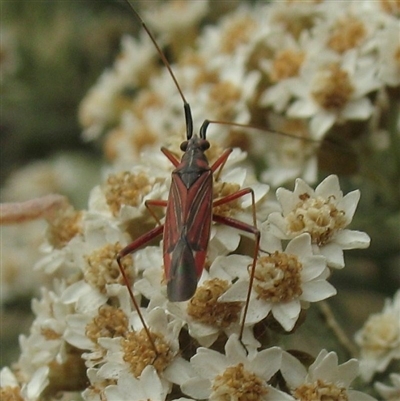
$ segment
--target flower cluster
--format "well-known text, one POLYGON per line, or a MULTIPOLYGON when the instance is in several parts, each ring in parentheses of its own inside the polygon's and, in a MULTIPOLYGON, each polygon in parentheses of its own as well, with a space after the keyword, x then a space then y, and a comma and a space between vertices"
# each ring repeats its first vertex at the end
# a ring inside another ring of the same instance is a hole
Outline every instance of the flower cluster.
MULTIPOLYGON (((207 118, 212 121, 206 135, 211 145, 205 154, 211 165, 217 165, 212 184, 214 204, 213 219, 204 265, 193 298, 183 302, 169 301, 163 261, 170 253, 146 233, 160 233, 165 214, 160 207, 166 204, 175 159, 180 159, 185 121, 182 114, 182 99, 168 69, 160 66, 156 50, 148 34, 122 39, 122 51, 113 67, 105 72, 80 105, 80 117, 86 139, 97 139, 104 132, 104 152, 109 162, 100 185, 92 188, 86 209, 77 211, 70 206, 53 211, 41 256, 34 267, 54 281, 32 305, 36 316, 29 335, 20 337, 21 355, 14 368, 1 370, 1 398, 34 401, 69 395, 86 401, 183 400, 237 400, 284 401, 329 399, 355 401, 372 401, 373 397, 349 387, 359 372, 359 363, 353 358, 340 365, 336 354, 322 349, 315 358, 299 350, 286 351, 281 334, 294 334, 307 318, 311 305, 337 294, 329 280, 335 270, 345 268, 344 250, 369 247, 369 235, 349 228, 360 198, 359 189, 343 194, 337 175, 330 174, 313 189, 310 185, 316 180, 318 148, 325 136, 356 121, 369 121, 376 110, 369 94, 400 84, 399 48, 387 44, 400 24, 397 18, 373 1, 349 2, 345 6, 330 2, 280 2, 238 7, 199 33, 201 22, 211 7, 206 0, 160 4, 159 14, 145 14, 151 28, 160 32, 160 47, 168 44, 173 60, 172 69, 186 98, 190 100, 195 125, 207 118), (274 187, 296 178, 293 191, 281 187, 269 194, 270 186, 258 180, 253 158, 274 152, 261 176, 274 187), (268 143, 265 126, 298 134, 268 143), (138 240, 134 252, 117 261, 117 256, 133 240, 138 240), (224 163, 219 158, 227 146, 234 149, 224 163), (247 133, 244 124, 250 124, 255 132, 247 133)), ((382 359, 377 371, 383 371, 392 358, 398 358, 400 330, 394 326, 390 345, 377 356, 382 359)), ((378 334, 366 334, 357 340, 368 348, 378 334)), ((399 310, 397 301, 384 312, 395 315, 399 310)), ((164 227, 164 242, 168 234, 177 227, 164 227)), ((384 384, 376 390, 391 393, 384 384)), ((205 223, 194 221, 194 229, 205 223)), ((201 250, 189 249, 197 257, 201 250)))

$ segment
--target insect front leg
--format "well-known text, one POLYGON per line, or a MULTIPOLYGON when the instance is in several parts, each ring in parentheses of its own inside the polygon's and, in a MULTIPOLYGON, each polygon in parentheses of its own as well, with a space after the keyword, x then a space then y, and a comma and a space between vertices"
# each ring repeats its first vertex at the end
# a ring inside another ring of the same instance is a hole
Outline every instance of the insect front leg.
POLYGON ((233 149, 231 148, 227 148, 222 154, 213 164, 211 167, 211 171, 214 173, 217 169, 218 171, 215 176, 215 180, 218 181, 219 177, 224 166, 229 156, 232 153, 233 149))

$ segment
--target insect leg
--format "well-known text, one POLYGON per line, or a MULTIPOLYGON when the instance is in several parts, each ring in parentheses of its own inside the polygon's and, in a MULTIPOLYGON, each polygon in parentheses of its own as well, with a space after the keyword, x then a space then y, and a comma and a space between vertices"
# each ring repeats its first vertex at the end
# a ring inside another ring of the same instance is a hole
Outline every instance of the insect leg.
POLYGON ((211 167, 211 171, 214 173, 219 167, 219 170, 215 176, 215 180, 218 180, 219 178, 220 173, 222 170, 229 156, 232 152, 233 150, 232 148, 228 148, 223 152, 219 158, 215 161, 211 167))
POLYGON ((121 250, 117 255, 116 259, 122 276, 129 293, 130 297, 142 323, 143 327, 146 332, 149 339, 156 354, 158 353, 156 346, 151 336, 150 331, 142 315, 138 304, 135 298, 132 290, 127 276, 123 267, 121 263, 121 259, 129 254, 134 252, 143 245, 147 243, 159 235, 163 232, 164 225, 161 225, 154 228, 141 236, 121 250))
POLYGON ((176 168, 180 163, 180 162, 170 150, 164 147, 162 147, 161 150, 164 154, 171 162, 176 168))
POLYGON ((161 224, 160 220, 152 208, 153 206, 160 207, 166 207, 168 202, 165 200, 146 200, 145 203, 146 208, 153 217, 158 224, 158 225, 162 225, 161 224))
POLYGON ((250 188, 245 188, 223 198, 215 200, 212 206, 218 206, 235 200, 247 194, 250 194, 252 198, 252 203, 253 225, 248 224, 239 220, 232 218, 213 214, 213 221, 218 223, 223 224, 254 235, 255 237, 255 244, 253 256, 253 260, 250 273, 249 287, 247 292, 246 301, 243 313, 239 336, 239 341, 242 338, 250 300, 251 292, 254 280, 257 259, 260 248, 260 232, 257 227, 256 219, 255 200, 254 190, 250 188))

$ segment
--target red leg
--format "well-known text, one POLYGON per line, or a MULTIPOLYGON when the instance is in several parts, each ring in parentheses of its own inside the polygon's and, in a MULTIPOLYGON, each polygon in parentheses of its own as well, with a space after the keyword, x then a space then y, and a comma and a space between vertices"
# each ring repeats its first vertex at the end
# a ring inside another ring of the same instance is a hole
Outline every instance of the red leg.
POLYGON ((250 275, 249 286, 246 298, 246 301, 244 309, 239 336, 239 341, 242 338, 250 300, 251 292, 254 280, 256 264, 258 255, 260 248, 260 232, 257 227, 256 218, 255 200, 254 191, 250 188, 244 188, 232 194, 217 200, 213 202, 213 206, 218 206, 235 200, 247 194, 251 194, 252 200, 253 226, 233 218, 226 217, 213 214, 213 221, 222 224, 253 234, 255 237, 255 244, 253 258, 250 275))
POLYGON ((121 250, 117 255, 116 259, 122 276, 129 293, 131 299, 138 314, 142 324, 154 349, 157 354, 157 349, 153 340, 150 334, 147 324, 146 324, 142 315, 138 304, 135 298, 132 290, 127 276, 122 266, 121 261, 122 258, 134 252, 143 245, 147 243, 159 235, 163 232, 164 225, 161 225, 154 228, 141 236, 121 250))
POLYGON ((145 203, 146 208, 153 217, 158 224, 159 225, 161 225, 161 223, 158 217, 155 213, 151 208, 150 206, 162 207, 166 207, 168 202, 165 200, 146 200, 145 203))
POLYGON ((232 153, 233 149, 231 148, 227 148, 222 154, 213 164, 211 167, 211 171, 214 173, 219 167, 219 170, 215 176, 215 177, 216 182, 219 178, 220 173, 222 170, 229 156, 232 153))
POLYGON ((216 199, 213 203, 213 207, 219 206, 223 204, 228 203, 235 200, 248 194, 250 194, 252 199, 252 206, 253 224, 255 227, 257 226, 256 221, 255 197, 254 192, 252 188, 244 188, 242 189, 237 191, 232 194, 231 194, 219 199, 216 199))
POLYGON ((161 150, 164 154, 171 162, 176 168, 180 163, 180 162, 171 151, 164 147, 162 147, 161 150))

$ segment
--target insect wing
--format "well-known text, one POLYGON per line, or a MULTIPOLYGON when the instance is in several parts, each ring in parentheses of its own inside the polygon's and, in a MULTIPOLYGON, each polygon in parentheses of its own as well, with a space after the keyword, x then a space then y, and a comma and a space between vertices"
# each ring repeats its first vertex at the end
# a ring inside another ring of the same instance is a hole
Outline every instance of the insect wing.
POLYGON ((192 297, 197 287, 197 282, 203 270, 210 233, 212 210, 212 174, 210 170, 202 173, 188 190, 178 175, 173 173, 166 215, 164 234, 164 263, 167 282, 167 291, 169 300, 175 302, 185 301, 192 297))

